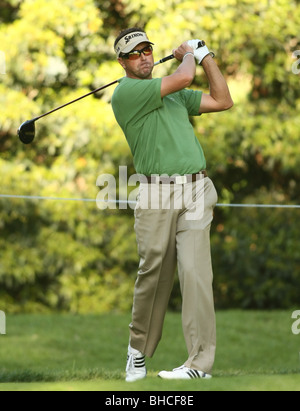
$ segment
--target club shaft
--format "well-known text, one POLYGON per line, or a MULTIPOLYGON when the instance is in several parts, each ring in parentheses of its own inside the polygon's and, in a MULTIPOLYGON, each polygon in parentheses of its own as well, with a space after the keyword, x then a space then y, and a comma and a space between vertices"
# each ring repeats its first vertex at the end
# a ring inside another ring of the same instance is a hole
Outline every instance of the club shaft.
MULTIPOLYGON (((53 113, 65 107, 83 99, 113 85, 119 82, 121 80, 119 79, 118 79, 106 85, 96 89, 82 96, 60 106, 52 110, 33 119, 32 120, 32 121, 36 121, 53 113)), ((175 58, 173 57, 175 56, 171 55, 169 56, 164 58, 154 64, 154 66, 155 66, 169 60, 175 58)))
POLYGON ((69 105, 81 100, 81 99, 85 98, 102 90, 119 82, 119 79, 92 91, 78 98, 60 106, 48 112, 33 119, 32 121, 36 121, 57 111, 69 105))

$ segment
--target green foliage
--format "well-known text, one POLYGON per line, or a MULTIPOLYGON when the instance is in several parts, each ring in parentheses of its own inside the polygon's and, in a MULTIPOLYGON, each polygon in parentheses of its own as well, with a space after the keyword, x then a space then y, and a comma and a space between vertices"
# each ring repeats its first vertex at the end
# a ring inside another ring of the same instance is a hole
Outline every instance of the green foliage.
MULTIPOLYGON (((5 53, 6 75, 0 75, 0 167, 2 172, 0 194, 41 195, 50 197, 97 198, 96 180, 100 174, 110 173, 118 177, 118 165, 128 165, 133 174, 132 158, 124 137, 114 118, 110 104, 113 87, 62 110, 38 122, 36 140, 31 146, 21 146, 15 132, 23 121, 41 114, 122 76, 124 72, 114 58, 113 43, 120 30, 132 26, 144 27, 155 44, 155 61, 167 54, 180 43, 191 38, 203 38, 216 54, 217 61, 228 81, 236 105, 229 112, 206 115, 193 119, 195 130, 206 154, 209 173, 218 188, 220 202, 260 202, 299 203, 299 159, 300 99, 299 76, 292 72, 293 52, 300 49, 299 30, 300 6, 298 1, 208 0, 198 2, 186 0, 149 1, 143 0, 61 0, 0 0, 0 50, 5 53)), ((94 203, 27 200, 0 198, 0 309, 8 311, 67 310, 74 312, 98 312, 129 309, 138 262, 131 210, 99 211, 94 203)), ((215 272, 216 301, 220 307, 286 307, 298 302, 297 283, 300 277, 296 213, 289 210, 227 210, 218 208, 216 212, 212 241, 215 272)), ((154 75, 159 77, 170 73, 179 65, 175 60, 155 68, 154 75)), ((208 90, 207 80, 199 66, 193 87, 208 90)), ((178 284, 171 301, 173 308, 180 303, 178 284)))

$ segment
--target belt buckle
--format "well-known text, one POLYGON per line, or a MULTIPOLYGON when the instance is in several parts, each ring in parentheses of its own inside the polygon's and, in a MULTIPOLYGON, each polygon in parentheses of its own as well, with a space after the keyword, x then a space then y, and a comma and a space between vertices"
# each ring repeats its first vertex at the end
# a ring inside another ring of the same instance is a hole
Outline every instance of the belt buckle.
POLYGON ((176 176, 175 179, 175 183, 178 184, 186 184, 187 182, 187 177, 186 175, 184 176, 176 176))

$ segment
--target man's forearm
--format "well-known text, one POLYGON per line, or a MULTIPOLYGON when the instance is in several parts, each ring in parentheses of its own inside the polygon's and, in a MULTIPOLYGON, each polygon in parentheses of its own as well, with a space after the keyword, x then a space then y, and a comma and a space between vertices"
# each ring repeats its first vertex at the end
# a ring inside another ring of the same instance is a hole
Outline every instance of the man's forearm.
POLYGON ((195 76, 196 72, 196 67, 195 60, 193 54, 187 54, 186 57, 183 58, 182 62, 179 66, 176 71, 176 73, 185 74, 193 80, 195 76))
POLYGON ((196 67, 194 57, 192 54, 193 50, 189 47, 187 43, 184 43, 178 48, 172 51, 174 55, 177 60, 181 61, 181 63, 175 72, 169 76, 163 77, 161 87, 161 96, 162 98, 169 94, 176 92, 190 86, 194 79, 196 71, 196 67), (185 57, 184 57, 186 53, 191 53, 185 57))
POLYGON ((214 60, 211 56, 212 55, 208 55, 203 59, 202 64, 203 68, 209 82, 210 90, 210 96, 224 109, 232 107, 233 103, 227 83, 219 68, 214 60))

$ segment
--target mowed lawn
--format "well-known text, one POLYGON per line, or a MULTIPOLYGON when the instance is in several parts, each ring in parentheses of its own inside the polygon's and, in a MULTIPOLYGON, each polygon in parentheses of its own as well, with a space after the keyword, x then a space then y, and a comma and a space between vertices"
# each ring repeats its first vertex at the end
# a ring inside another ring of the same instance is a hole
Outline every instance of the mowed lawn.
POLYGON ((75 391, 219 391, 261 390, 270 391, 300 391, 300 335, 296 336, 292 332, 292 311, 247 311, 232 310, 217 312, 217 322, 218 340, 216 360, 212 380, 175 381, 164 381, 156 377, 158 372, 163 369, 170 370, 183 364, 187 355, 181 328, 181 314, 167 313, 163 338, 153 359, 147 359, 148 379, 131 384, 124 383, 128 338, 128 326, 131 314, 82 315, 59 314, 43 315, 7 315, 6 321, 7 335, 0 335, 0 391, 10 390, 75 391))

